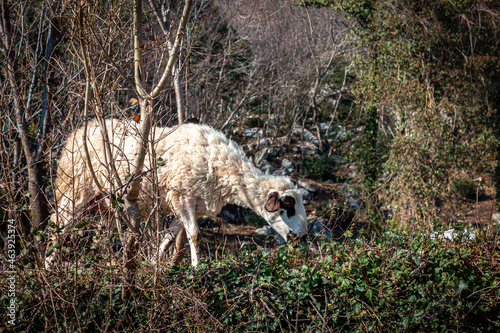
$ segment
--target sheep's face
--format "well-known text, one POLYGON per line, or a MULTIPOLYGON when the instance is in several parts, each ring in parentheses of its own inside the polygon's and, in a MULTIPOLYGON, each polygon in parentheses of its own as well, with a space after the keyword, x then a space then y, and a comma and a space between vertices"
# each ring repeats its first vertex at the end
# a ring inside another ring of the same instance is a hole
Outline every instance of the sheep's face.
POLYGON ((307 220, 305 208, 303 202, 302 195, 296 190, 286 190, 280 195, 278 191, 273 190, 269 192, 267 200, 264 206, 264 216, 270 225, 287 241, 291 239, 295 235, 302 237, 307 234, 307 220))

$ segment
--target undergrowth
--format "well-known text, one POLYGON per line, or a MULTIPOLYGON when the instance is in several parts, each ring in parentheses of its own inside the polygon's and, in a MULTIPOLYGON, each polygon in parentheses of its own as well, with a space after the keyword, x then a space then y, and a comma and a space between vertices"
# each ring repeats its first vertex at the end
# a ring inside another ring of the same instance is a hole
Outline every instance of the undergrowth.
MULTIPOLYGON (((308 243, 282 247, 272 251, 243 251, 224 260, 205 262, 195 269, 186 264, 179 266, 142 267, 137 274, 134 295, 127 303, 121 300, 121 275, 118 269, 99 267, 82 259, 73 262, 73 267, 50 272, 25 268, 18 262, 16 281, 18 285, 16 331, 147 331, 230 332, 241 331, 278 332, 287 331, 310 332, 351 331, 355 332, 376 331, 444 332, 451 330, 458 332, 494 332, 500 330, 500 260, 498 242, 494 237, 479 237, 472 242, 432 240, 426 235, 405 236, 386 234, 370 241, 358 239, 339 243, 323 243, 316 249, 308 243)), ((7 307, 9 303, 6 279, 1 278, 0 323, 7 323, 7 307)))

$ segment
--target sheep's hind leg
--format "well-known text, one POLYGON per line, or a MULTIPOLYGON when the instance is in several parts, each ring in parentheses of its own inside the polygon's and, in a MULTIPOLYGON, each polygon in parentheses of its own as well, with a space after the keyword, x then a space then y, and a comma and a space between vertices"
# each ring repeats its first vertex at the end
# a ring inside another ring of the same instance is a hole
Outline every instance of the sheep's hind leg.
POLYGON ((165 253, 172 245, 177 236, 180 236, 179 233, 184 228, 177 217, 171 222, 171 224, 161 244, 160 245, 158 253, 158 258, 155 262, 159 262, 163 257, 165 253))
POLYGON ((186 250, 185 250, 187 238, 187 236, 185 228, 182 228, 177 235, 175 242, 175 246, 174 253, 172 257, 172 261, 176 264, 178 264, 182 259, 185 254, 186 250))
MULTIPOLYGON (((58 225, 66 225, 71 222, 71 216, 70 212, 74 210, 74 203, 69 197, 64 197, 60 199, 57 211, 51 215, 50 220, 53 224, 58 225), (59 222, 58 219, 58 215, 59 217, 59 222)), ((55 242, 59 240, 59 243, 61 243, 60 236, 59 234, 53 233, 49 238, 47 246, 47 251, 51 251, 52 253, 45 257, 45 268, 48 270, 52 269, 60 251, 61 250, 54 247, 55 242)))
MULTIPOLYGON (((53 213, 50 218, 50 221, 57 225, 67 226, 69 224, 75 222, 73 216, 73 212, 81 209, 86 206, 97 206, 92 209, 102 213, 109 214, 109 206, 105 203, 100 196, 96 196, 90 203, 84 199, 90 196, 79 195, 78 200, 75 202, 68 197, 61 198, 58 207, 57 212, 53 213), (59 222, 58 224, 57 217, 59 215, 59 222)), ((54 247, 54 243, 57 241, 62 244, 63 235, 55 233, 50 236, 46 250, 51 249, 52 253, 45 258, 45 268, 49 270, 53 267, 56 260, 61 250, 54 247)), ((102 220, 99 226, 100 230, 102 227, 102 220)))

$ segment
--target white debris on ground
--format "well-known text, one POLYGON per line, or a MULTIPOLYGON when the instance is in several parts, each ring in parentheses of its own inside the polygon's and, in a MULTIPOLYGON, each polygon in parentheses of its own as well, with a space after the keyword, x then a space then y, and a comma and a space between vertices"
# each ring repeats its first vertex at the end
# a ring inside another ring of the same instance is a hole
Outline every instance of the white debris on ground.
POLYGON ((438 232, 431 233, 430 237, 431 239, 454 240, 458 238, 463 240, 470 241, 475 240, 476 236, 474 232, 467 229, 465 229, 462 234, 462 232, 458 232, 454 229, 450 229, 442 233, 438 232))

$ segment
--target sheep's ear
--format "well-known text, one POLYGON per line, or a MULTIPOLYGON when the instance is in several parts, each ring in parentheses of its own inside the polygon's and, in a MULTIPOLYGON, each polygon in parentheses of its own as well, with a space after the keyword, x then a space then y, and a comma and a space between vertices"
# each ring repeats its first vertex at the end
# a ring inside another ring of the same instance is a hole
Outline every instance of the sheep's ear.
POLYGON ((277 192, 271 192, 268 196, 268 198, 266 204, 264 205, 264 209, 269 212, 276 212, 280 207, 280 201, 279 196, 277 192))
POLYGON ((295 206, 295 198, 291 196, 282 196, 284 197, 280 198, 280 202, 283 207, 284 208, 286 209, 291 208, 295 206))

